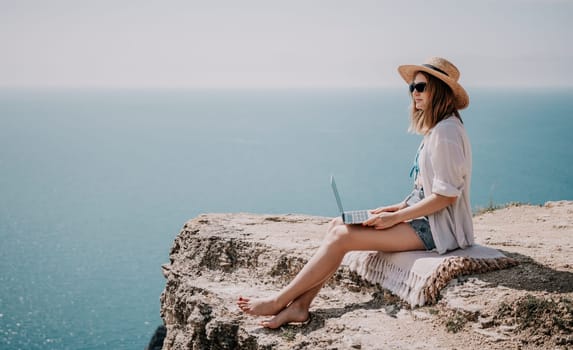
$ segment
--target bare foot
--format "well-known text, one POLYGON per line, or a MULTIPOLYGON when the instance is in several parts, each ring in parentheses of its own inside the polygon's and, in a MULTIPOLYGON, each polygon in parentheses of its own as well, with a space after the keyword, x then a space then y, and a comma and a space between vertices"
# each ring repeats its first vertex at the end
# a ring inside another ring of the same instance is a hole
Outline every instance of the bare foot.
POLYGON ((251 315, 260 316, 266 316, 275 315, 281 311, 285 306, 280 304, 275 299, 271 298, 250 299, 248 298, 238 297, 237 304, 240 309, 244 312, 251 315))
POLYGON ((262 321, 260 324, 264 327, 268 328, 275 329, 285 324, 293 322, 306 322, 309 318, 309 312, 307 308, 299 306, 297 303, 293 303, 284 309, 274 317, 268 320, 262 321))

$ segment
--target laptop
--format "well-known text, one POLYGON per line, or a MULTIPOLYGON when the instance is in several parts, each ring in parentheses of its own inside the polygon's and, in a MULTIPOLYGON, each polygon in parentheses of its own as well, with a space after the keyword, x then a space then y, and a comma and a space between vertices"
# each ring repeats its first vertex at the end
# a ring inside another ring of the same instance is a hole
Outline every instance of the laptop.
POLYGON ((344 211, 343 208, 334 177, 332 174, 330 181, 333 192, 341 215, 342 219, 345 224, 360 224, 369 219, 370 215, 371 216, 368 210, 344 211))

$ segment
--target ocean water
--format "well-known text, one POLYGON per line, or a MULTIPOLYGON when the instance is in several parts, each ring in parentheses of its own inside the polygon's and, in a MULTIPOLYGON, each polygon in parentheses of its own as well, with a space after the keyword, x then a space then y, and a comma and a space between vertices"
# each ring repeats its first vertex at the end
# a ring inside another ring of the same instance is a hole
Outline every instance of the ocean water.
MULTIPOLYGON (((173 239, 187 219, 208 212, 302 213, 335 217, 337 209, 328 184, 330 174, 335 174, 346 209, 368 208, 401 200, 412 187, 408 174, 421 136, 407 133, 408 94, 402 89, 323 90, 0 90, 0 349, 143 349, 159 323, 159 296, 165 284, 159 266, 167 261, 173 239)), ((515 201, 538 204, 551 200, 573 199, 573 89, 469 89, 472 105, 461 113, 473 145, 474 161, 472 203, 475 208, 515 201)))

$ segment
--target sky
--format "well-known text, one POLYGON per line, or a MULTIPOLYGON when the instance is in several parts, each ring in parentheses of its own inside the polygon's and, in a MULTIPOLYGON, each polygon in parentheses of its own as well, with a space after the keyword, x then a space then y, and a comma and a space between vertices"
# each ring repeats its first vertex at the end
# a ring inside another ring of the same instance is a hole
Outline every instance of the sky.
POLYGON ((305 0, 274 1, 270 0, 96 0, 0 0, 0 87, 227 88, 338 87, 383 87, 403 84, 396 71, 397 65, 419 63, 432 56, 447 57, 461 70, 461 84, 475 86, 573 86, 573 0, 439 0, 435 1, 305 0))

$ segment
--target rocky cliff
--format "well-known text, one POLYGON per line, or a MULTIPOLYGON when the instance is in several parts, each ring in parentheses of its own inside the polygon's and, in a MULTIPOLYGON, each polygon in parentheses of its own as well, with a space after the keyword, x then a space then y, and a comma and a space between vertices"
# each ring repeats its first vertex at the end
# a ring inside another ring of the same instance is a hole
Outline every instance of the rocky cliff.
POLYGON ((438 304, 412 309, 384 289, 367 284, 343 266, 318 296, 311 310, 311 320, 308 324, 284 326, 277 330, 264 329, 258 325, 259 319, 241 313, 234 304, 239 295, 253 297, 268 295, 288 282, 301 268, 318 246, 325 231, 329 218, 293 215, 214 214, 202 215, 186 223, 174 242, 170 255, 170 263, 163 266, 167 286, 161 296, 161 315, 167 330, 162 349, 379 349, 478 348, 482 347, 504 349, 511 345, 526 348, 549 348, 573 346, 573 260, 573 202, 552 202, 542 207, 528 206, 513 206, 480 215, 474 218, 478 242, 500 249, 506 254, 520 261, 519 266, 506 270, 471 276, 462 276, 452 281, 442 292, 442 297, 438 304))

